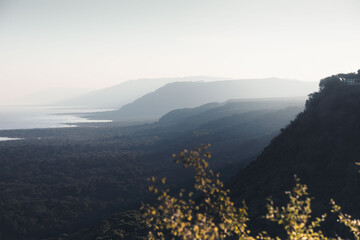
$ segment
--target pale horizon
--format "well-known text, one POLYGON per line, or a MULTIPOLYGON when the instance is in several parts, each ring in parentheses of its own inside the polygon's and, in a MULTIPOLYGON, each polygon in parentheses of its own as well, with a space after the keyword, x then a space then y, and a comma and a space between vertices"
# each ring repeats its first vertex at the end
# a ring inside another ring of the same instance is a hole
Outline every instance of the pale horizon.
POLYGON ((162 0, 148 1, 142 0, 123 1, 80 1, 58 0, 50 1, 0 0, 0 100, 2 104, 11 104, 14 100, 35 92, 50 88, 65 88, 98 89, 112 86, 128 80, 144 78, 153 78, 199 76, 209 76, 239 79, 266 78, 273 77, 306 81, 317 81, 327 76, 341 72, 356 72, 360 67, 360 46, 360 33, 357 29, 360 23, 360 2, 355 0, 331 1, 290 1, 286 0, 260 1, 226 0, 222 1, 208 0, 162 0))

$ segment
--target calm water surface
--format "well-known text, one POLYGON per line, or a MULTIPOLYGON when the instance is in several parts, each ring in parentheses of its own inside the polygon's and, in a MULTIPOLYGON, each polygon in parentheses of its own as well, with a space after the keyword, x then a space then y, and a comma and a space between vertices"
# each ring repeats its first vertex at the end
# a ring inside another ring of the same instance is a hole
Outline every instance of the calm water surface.
MULTIPOLYGON (((75 113, 97 112, 111 110, 109 109, 82 109, 78 108, 74 109, 68 108, 56 108, 40 107, 16 106, 6 107, 0 106, 0 130, 19 129, 49 128, 76 127, 76 123, 99 122, 111 122, 111 120, 91 120, 77 116, 75 113)), ((0 134, 0 141, 8 140, 10 139, 3 138, 0 134)))
POLYGON ((16 138, 4 137, 0 137, 0 142, 5 141, 20 140, 22 140, 22 138, 16 138))

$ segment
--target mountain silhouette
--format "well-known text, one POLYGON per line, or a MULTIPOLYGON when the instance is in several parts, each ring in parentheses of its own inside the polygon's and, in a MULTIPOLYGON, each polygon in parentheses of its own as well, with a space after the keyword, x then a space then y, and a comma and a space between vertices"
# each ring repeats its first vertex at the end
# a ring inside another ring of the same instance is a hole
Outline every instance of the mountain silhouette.
POLYGON ((124 106, 120 110, 98 113, 91 116, 92 118, 103 119, 111 119, 117 121, 132 121, 136 120, 153 121, 157 120, 162 116, 171 111, 176 109, 197 107, 201 105, 213 102, 223 102, 232 99, 274 98, 275 97, 290 97, 305 96, 317 89, 316 84, 312 82, 304 82, 293 80, 288 80, 273 78, 268 79, 232 80, 223 81, 203 82, 179 82, 167 84, 153 92, 147 94, 131 103, 124 106))
POLYGON ((159 88, 169 83, 181 81, 207 81, 224 80, 227 78, 221 78, 202 76, 192 76, 194 77, 172 78, 164 78, 144 79, 130 80, 116 85, 98 90, 93 91, 89 93, 72 97, 62 101, 58 101, 57 105, 64 106, 76 107, 99 108, 113 108, 117 109, 121 107, 126 104, 130 103, 138 98, 159 88))
MULTIPOLYGON (((355 162, 359 162, 360 150, 360 87, 346 81, 341 74, 323 79, 320 83, 320 91, 310 95, 307 101, 305 110, 281 132, 279 136, 275 137, 258 158, 237 174, 229 184, 234 198, 239 202, 245 200, 249 208, 250 218, 257 227, 262 225, 263 221, 262 217, 266 211, 266 198, 271 196, 276 203, 283 203, 288 200, 284 197, 284 192, 291 189, 294 185, 294 175, 300 178, 302 183, 306 184, 312 197, 314 197, 313 204, 314 215, 318 217, 320 213, 329 211, 330 206, 328 201, 332 198, 343 207, 344 211, 358 217, 360 213, 359 203, 360 199, 360 177, 355 162)), ((336 221, 330 218, 324 229, 334 236, 342 230, 336 227, 336 221)))

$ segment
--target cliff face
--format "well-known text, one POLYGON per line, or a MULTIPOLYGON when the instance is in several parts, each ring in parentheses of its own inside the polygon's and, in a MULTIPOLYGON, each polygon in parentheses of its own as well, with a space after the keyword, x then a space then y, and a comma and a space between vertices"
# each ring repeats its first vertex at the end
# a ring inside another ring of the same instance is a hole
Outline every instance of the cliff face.
MULTIPOLYGON (((245 200, 249 208, 250 219, 257 223, 261 222, 261 216, 265 214, 266 198, 272 196, 275 202, 282 203, 287 201, 284 192, 294 187, 294 173, 300 178, 302 183, 306 184, 312 197, 314 197, 313 208, 315 217, 331 208, 328 201, 332 198, 343 207, 344 211, 360 217, 360 175, 355 162, 360 161, 360 87, 349 85, 341 81, 338 76, 333 76, 320 81, 320 91, 310 95, 306 105, 306 109, 293 121, 266 147, 258 159, 254 161, 236 175, 229 184, 234 198, 238 201, 245 200)), ((327 231, 334 234, 340 229, 333 228, 334 223, 330 219, 327 224, 327 231)))

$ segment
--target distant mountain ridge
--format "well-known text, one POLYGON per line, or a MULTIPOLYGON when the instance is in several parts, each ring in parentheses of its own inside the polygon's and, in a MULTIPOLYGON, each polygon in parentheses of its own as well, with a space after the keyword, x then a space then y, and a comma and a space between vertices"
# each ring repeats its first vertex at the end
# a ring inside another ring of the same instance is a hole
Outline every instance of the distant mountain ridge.
POLYGON ((117 121, 131 121, 135 120, 154 121, 172 110, 184 108, 191 108, 213 102, 223 102, 232 99, 242 99, 265 98, 306 96, 317 89, 317 83, 313 82, 303 82, 295 80, 287 80, 275 78, 267 79, 230 80, 221 81, 205 82, 177 82, 168 84, 152 92, 145 95, 115 111, 99 113, 91 116, 91 118, 109 119, 117 121))
POLYGON ((211 103, 200 106, 201 107, 180 109, 174 110, 166 114, 159 119, 158 123, 164 125, 176 125, 177 128, 182 129, 191 129, 201 125, 205 126, 206 124, 215 123, 218 121, 224 122, 226 118, 231 119, 232 117, 240 115, 244 113, 248 114, 252 112, 254 113, 258 112, 275 111, 290 107, 297 107, 301 109, 304 106, 305 98, 298 97, 300 98, 278 98, 256 99, 251 99, 234 101, 234 100, 221 103, 211 103))
POLYGON ((225 80, 229 78, 218 77, 198 76, 191 76, 189 77, 167 78, 141 79, 131 80, 109 87, 98 90, 76 97, 63 101, 57 103, 57 105, 66 106, 78 107, 105 108, 119 108, 126 104, 130 103, 138 98, 159 88, 169 83, 181 81, 208 81, 225 80))
MULTIPOLYGON (((147 142, 152 135, 161 140, 156 144, 151 144, 139 160, 124 161, 113 156, 113 152, 104 158, 113 158, 116 165, 107 166, 111 171, 105 171, 106 178, 111 177, 112 173, 116 173, 113 168, 119 166, 122 170, 128 164, 134 164, 138 170, 144 163, 150 163, 143 170, 136 173, 126 169, 132 173, 119 185, 126 186, 128 180, 133 182, 133 188, 128 188, 124 194, 127 200, 132 197, 131 191, 140 190, 147 176, 146 172, 151 171, 151 176, 162 177, 167 177, 167 182, 172 186, 177 185, 183 188, 192 184, 192 171, 187 171, 172 163, 170 155, 185 148, 190 149, 202 143, 211 143, 211 151, 212 157, 210 163, 212 169, 221 172, 222 180, 227 180, 237 172, 239 168, 246 166, 250 161, 256 158, 261 151, 270 141, 273 137, 279 134, 281 128, 286 126, 303 108, 305 100, 273 99, 264 99, 260 100, 232 101, 222 103, 212 103, 193 109, 176 110, 171 113, 177 113, 175 118, 170 119, 172 114, 156 123, 141 125, 133 136, 137 144, 141 143, 140 139, 146 135, 147 142), (146 174, 137 177, 139 173, 146 174)), ((102 221, 95 226, 73 234, 63 234, 58 237, 48 239, 81 240, 88 240, 102 237, 106 239, 146 239, 147 230, 142 223, 140 214, 137 210, 114 215, 109 219, 102 221)), ((128 142, 130 136, 119 137, 126 130, 121 128, 108 129, 111 134, 108 138, 101 137, 98 141, 107 146, 117 139, 114 145, 117 150, 119 144, 128 142)), ((146 201, 148 194, 144 192, 138 192, 141 201, 146 201)), ((100 164, 92 167, 103 169, 105 161, 101 160, 100 164)), ((116 177, 121 179, 122 175, 117 173, 116 177)), ((106 132, 106 129, 100 129, 96 131, 106 132)), ((133 203, 140 200, 129 200, 133 203)))

